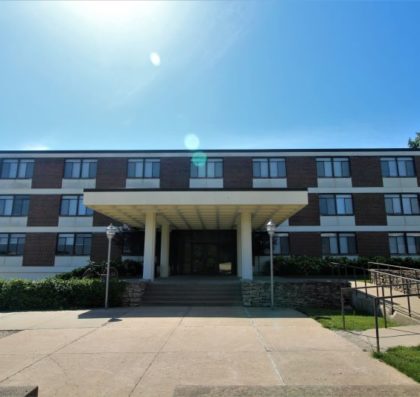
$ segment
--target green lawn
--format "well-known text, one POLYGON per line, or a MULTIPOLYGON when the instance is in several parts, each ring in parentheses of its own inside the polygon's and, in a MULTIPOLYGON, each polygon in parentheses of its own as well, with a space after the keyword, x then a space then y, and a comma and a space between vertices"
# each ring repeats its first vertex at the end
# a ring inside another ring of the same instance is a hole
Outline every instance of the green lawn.
MULTIPOLYGON (((308 308, 301 311, 319 322, 326 328, 333 329, 343 329, 342 322, 341 311, 332 309, 320 309, 308 308)), ((368 329, 375 328, 375 321, 374 316, 355 312, 346 313, 345 319, 346 323, 346 330, 353 331, 360 331, 368 329)), ((388 327, 394 326, 398 325, 395 322, 388 319, 388 327)), ((383 318, 379 318, 379 326, 384 328, 384 322, 383 318)))
POLYGON ((401 346, 388 349, 385 353, 374 353, 374 357, 375 357, 388 364, 394 367, 411 378, 420 383, 420 345, 415 347, 403 347, 401 346))

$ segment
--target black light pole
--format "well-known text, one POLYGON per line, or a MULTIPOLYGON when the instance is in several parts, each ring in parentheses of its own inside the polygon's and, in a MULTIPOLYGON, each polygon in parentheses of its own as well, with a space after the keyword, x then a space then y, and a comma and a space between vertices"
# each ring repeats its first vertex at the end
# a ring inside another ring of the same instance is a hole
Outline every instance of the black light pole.
POLYGON ((273 260, 273 238, 276 228, 276 226, 272 220, 271 219, 267 222, 266 226, 266 230, 269 235, 270 247, 270 271, 271 293, 271 309, 274 309, 274 281, 273 260))
POLYGON ((109 282, 110 274, 110 269, 111 249, 111 243, 113 238, 117 232, 117 227, 113 226, 112 223, 106 228, 106 233, 108 240, 108 245, 107 266, 106 280, 105 299, 105 308, 108 308, 109 282))

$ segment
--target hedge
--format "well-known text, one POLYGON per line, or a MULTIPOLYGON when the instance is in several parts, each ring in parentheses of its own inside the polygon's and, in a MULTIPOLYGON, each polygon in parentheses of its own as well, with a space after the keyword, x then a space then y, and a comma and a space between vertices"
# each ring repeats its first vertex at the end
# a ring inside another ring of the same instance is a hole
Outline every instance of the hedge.
MULTIPOLYGON (((329 257, 293 256, 279 256, 274 258, 274 274, 278 276, 313 276, 332 275, 338 273, 332 271, 331 262, 345 263, 352 264, 359 267, 367 268, 369 261, 383 263, 420 269, 420 260, 408 257, 406 258, 364 257, 360 257, 354 260, 349 259, 342 257, 329 257)), ((264 274, 269 274, 269 261, 264 270, 264 274)), ((352 270, 349 270, 349 274, 352 274, 352 270)))
MULTIPOLYGON (((40 310, 75 309, 101 307, 104 305, 105 285, 102 281, 95 279, 75 279, 63 280, 55 278, 50 278, 42 280, 25 280, 21 279, 9 280, 0 280, 0 310, 40 310)), ((120 281, 111 281, 109 293, 109 306, 117 306, 121 305, 122 295, 125 289, 125 283, 120 281)))

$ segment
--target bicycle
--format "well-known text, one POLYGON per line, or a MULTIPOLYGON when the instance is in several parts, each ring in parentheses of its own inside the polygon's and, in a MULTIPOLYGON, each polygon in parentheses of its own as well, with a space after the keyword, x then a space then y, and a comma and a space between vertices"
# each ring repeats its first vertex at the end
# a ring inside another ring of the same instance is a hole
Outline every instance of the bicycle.
MULTIPOLYGON (((83 274, 82 278, 105 278, 106 276, 107 267, 106 263, 102 263, 104 262, 98 264, 93 261, 89 261, 89 262, 86 269, 83 274)), ((110 266, 110 278, 118 278, 118 271, 114 266, 110 266)))

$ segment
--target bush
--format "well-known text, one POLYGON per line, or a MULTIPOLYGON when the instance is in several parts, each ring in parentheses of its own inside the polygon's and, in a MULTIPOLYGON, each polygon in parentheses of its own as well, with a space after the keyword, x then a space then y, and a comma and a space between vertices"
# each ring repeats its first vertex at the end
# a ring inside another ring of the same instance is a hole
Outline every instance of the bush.
MULTIPOLYGON (((329 257, 293 256, 279 256, 274 258, 274 274, 277 276, 314 276, 333 275, 334 273, 330 262, 345 263, 350 264, 367 269, 368 262, 377 262, 420 269, 420 260, 412 258, 395 258, 373 257, 370 258, 362 257, 353 260, 345 258, 329 257)), ((269 267, 268 265, 265 274, 269 274, 269 267)), ((353 271, 349 268, 349 274, 352 275, 353 271)), ((358 274, 364 274, 361 270, 358 274)))
MULTIPOLYGON (((74 309, 100 307, 104 306, 105 284, 99 280, 93 279, 74 279, 63 280, 54 277, 42 280, 24 280, 20 279, 12 280, 0 280, 0 310, 40 310, 47 309, 51 310, 64 309, 74 309)), ((125 283, 118 281, 111 281, 109 293, 109 306, 117 306, 121 305, 122 295, 125 289, 125 283)))
MULTIPOLYGON (((128 259, 123 261, 119 260, 111 260, 110 266, 117 268, 119 278, 120 277, 134 277, 139 278, 142 273, 142 264, 133 260, 128 259)), ((89 264, 85 265, 87 266, 77 268, 69 272, 56 275, 55 278, 63 280, 68 280, 73 278, 77 278, 81 279, 89 264)), ((101 261, 96 263, 96 265, 101 266, 106 269, 107 261, 101 261)))

